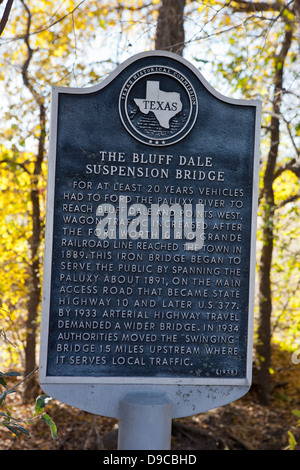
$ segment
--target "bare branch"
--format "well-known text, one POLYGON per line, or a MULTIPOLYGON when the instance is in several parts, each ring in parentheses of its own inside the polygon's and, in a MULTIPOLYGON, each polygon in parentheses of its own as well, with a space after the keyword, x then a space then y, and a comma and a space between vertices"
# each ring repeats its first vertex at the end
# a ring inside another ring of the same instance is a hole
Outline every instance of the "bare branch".
POLYGON ((270 3, 262 1, 263 2, 258 2, 243 0, 234 0, 233 5, 233 11, 238 12, 245 12, 249 13, 254 12, 261 12, 272 11, 272 12, 276 11, 280 12, 285 9, 288 9, 288 5, 293 2, 290 1, 287 5, 283 6, 281 2, 277 1, 270 3), (238 6, 234 6, 234 4, 238 4, 238 6))
POLYGON ((283 119, 286 125, 288 132, 290 138, 293 146, 296 153, 296 157, 299 162, 300 156, 300 152, 293 137, 290 126, 290 123, 286 120, 284 116, 282 116, 283 119))
POLYGON ((11 393, 26 380, 36 372, 39 368, 40 367, 37 367, 28 374, 20 381, 17 384, 7 391, 7 393, 11 393))
MULTIPOLYGON (((81 0, 78 4, 74 9, 46 26, 42 26, 37 29, 33 31, 26 32, 26 33, 19 36, 8 38, 7 37, 6 43, 9 42, 25 39, 30 37, 31 36, 36 35, 40 33, 49 29, 59 23, 65 20, 69 16, 74 14, 74 12, 87 0, 81 0)), ((21 0, 22 5, 23 4, 27 11, 28 11, 28 7, 24 4, 23 0, 21 0)))
POLYGON ((23 81, 25 85, 29 90, 32 94, 35 100, 39 105, 40 103, 40 99, 28 78, 28 68, 32 57, 34 52, 30 45, 29 39, 31 24, 31 20, 32 16, 30 11, 27 5, 24 0, 20 0, 23 5, 27 13, 27 20, 26 33, 24 36, 24 41, 26 45, 27 49, 27 56, 22 66, 22 75, 23 81))
POLYGON ((299 199, 300 197, 300 193, 293 196, 291 196, 285 200, 275 206, 274 211, 275 211, 283 207, 287 204, 295 201, 299 199))
POLYGON ((0 159, 0 164, 5 163, 12 164, 12 163, 18 166, 24 170, 27 174, 31 175, 30 171, 27 169, 25 164, 26 162, 25 163, 17 162, 14 161, 9 159, 2 159, 1 161, 0 159))
POLYGON ((297 163, 295 159, 292 159, 289 163, 278 168, 274 174, 274 180, 277 179, 280 175, 286 171, 290 171, 294 173, 297 177, 300 177, 300 164, 298 161, 297 163))

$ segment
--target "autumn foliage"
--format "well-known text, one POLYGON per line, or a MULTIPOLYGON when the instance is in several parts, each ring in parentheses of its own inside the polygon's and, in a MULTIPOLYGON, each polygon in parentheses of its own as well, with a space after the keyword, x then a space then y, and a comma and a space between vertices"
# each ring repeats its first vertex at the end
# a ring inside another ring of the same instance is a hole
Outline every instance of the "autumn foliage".
MULTIPOLYGON (((56 2, 45 0, 21 0, 13 2, 1 2, 1 17, 5 17, 0 38, 0 188, 0 295, 1 371, 16 368, 28 375, 38 363, 40 313, 43 266, 49 113, 51 86, 89 86, 100 81, 122 61, 134 53, 153 48, 161 48, 182 54, 196 65, 211 84, 223 94, 237 98, 261 98, 263 102, 261 141, 259 210, 257 241, 257 268, 255 352, 254 364, 261 390, 261 397, 267 404, 272 388, 271 383, 274 379, 271 349, 275 342, 290 353, 300 350, 300 306, 299 195, 300 157, 299 78, 300 0, 284 2, 234 0, 229 2, 221 0, 179 1, 175 12, 171 1, 121 0, 92 2, 88 0, 56 2), (180 32, 179 36, 171 31, 172 26, 180 32), (4 8, 11 3, 9 11, 4 8), (167 32, 169 40, 164 42, 167 32)), ((25 391, 26 397, 36 396, 35 381, 31 381, 25 391)))

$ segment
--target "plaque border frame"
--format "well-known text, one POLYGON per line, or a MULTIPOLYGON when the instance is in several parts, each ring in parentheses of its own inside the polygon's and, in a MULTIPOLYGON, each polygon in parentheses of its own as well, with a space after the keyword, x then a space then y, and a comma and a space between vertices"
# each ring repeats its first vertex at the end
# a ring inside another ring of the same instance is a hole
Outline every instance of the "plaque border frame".
POLYGON ((42 311, 39 377, 41 388, 45 383, 45 389, 52 390, 55 383, 59 389, 64 385, 73 387, 76 383, 80 386, 85 384, 90 386, 103 385, 108 387, 120 384, 127 386, 137 385, 159 386, 197 386, 212 387, 217 386, 221 389, 230 389, 235 386, 243 391, 242 396, 250 387, 252 380, 253 319, 254 315, 255 260, 258 200, 259 170, 260 140, 261 111, 262 105, 261 100, 249 100, 226 97, 212 87, 195 66, 182 57, 172 53, 163 51, 148 51, 133 55, 116 68, 108 77, 98 84, 87 88, 65 87, 53 86, 51 92, 50 133, 48 159, 47 194, 45 244, 43 289, 42 294, 42 311), (56 161, 58 110, 59 94, 90 94, 98 91, 109 85, 122 71, 135 62, 146 57, 166 57, 181 63, 192 71, 203 85, 213 96, 222 101, 233 105, 250 106, 256 107, 253 158, 251 231, 250 244, 249 282, 247 365, 245 378, 208 378, 152 377, 123 377, 55 376, 48 376, 46 372, 49 331, 51 283, 53 236, 56 161))

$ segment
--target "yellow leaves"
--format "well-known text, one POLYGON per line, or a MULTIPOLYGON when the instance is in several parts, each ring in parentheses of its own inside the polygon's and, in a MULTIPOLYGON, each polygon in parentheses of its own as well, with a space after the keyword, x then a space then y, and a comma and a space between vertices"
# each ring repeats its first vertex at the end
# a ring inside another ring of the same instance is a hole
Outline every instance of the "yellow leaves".
POLYGON ((290 22, 293 22, 295 19, 295 17, 293 13, 289 9, 285 8, 286 9, 283 9, 282 13, 285 18, 290 22))
POLYGON ((104 29, 105 27, 105 20, 103 19, 99 19, 99 23, 100 27, 104 29))
MULTIPOLYGON (((0 185, 1 189, 0 196, 0 264, 1 268, 0 285, 0 321, 1 327, 12 342, 19 342, 22 335, 22 319, 26 314, 28 267, 28 255, 29 251, 28 240, 31 235, 31 225, 28 215, 31 209, 29 195, 31 180, 30 175, 19 166, 16 161, 23 163, 29 157, 29 153, 14 155, 13 151, 0 146, 0 185)), ((13 348, 7 357, 11 360, 17 358, 18 350, 13 348)), ((1 355, 5 357, 2 350, 1 355)))
POLYGON ((61 46, 56 47, 54 50, 53 55, 56 57, 62 57, 66 52, 66 51, 65 47, 61 45, 61 46))
POLYGON ((297 176, 291 171, 284 171, 280 176, 280 177, 276 179, 273 186, 275 195, 275 204, 278 204, 299 193, 300 189, 299 182, 297 176))
POLYGON ((225 14, 224 17, 224 24, 226 25, 230 25, 231 21, 231 17, 227 14, 225 14))
POLYGON ((295 450, 296 445, 297 447, 297 442, 294 435, 291 431, 288 431, 288 440, 289 444, 288 449, 293 450, 295 450))
POLYGON ((46 31, 42 31, 37 35, 36 40, 36 47, 48 49, 50 47, 51 43, 54 39, 54 34, 49 30, 44 30, 46 31))
POLYGON ((300 295, 298 291, 295 296, 291 297, 289 304, 290 304, 290 307, 296 311, 299 310, 300 306, 300 295))

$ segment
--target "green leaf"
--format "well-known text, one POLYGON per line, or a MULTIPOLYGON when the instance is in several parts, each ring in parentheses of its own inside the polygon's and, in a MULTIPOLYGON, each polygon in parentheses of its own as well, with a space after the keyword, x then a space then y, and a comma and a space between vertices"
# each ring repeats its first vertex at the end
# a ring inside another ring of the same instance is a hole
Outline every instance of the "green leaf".
POLYGON ((2 405, 2 404, 5 399, 7 395, 7 393, 5 390, 0 396, 0 405, 2 405))
POLYGON ((7 384, 5 378, 10 377, 14 377, 22 375, 22 374, 19 373, 14 371, 11 371, 4 373, 0 371, 0 384, 6 388, 7 384))
POLYGON ((8 409, 7 412, 8 413, 0 412, 0 416, 2 416, 6 418, 7 422, 10 422, 12 420, 17 421, 21 421, 17 419, 12 417, 10 412, 9 411, 8 409))
POLYGON ((52 420, 49 415, 45 414, 44 415, 40 417, 43 421, 49 425, 53 439, 57 439, 58 437, 57 432, 57 428, 55 424, 52 420))
POLYGON ((19 438, 20 438, 20 433, 22 433, 29 437, 30 435, 30 433, 23 427, 17 424, 12 424, 4 423, 2 424, 6 427, 19 438))
POLYGON ((10 371, 8 372, 7 372, 3 375, 6 377, 14 377, 21 376, 22 374, 18 372, 14 371, 10 371))
POLYGON ((4 424, 5 428, 6 427, 14 434, 19 438, 20 438, 20 435, 17 429, 13 426, 9 424, 5 423, 4 424))
POLYGON ((41 395, 37 397, 35 407, 35 412, 36 414, 40 414, 44 409, 48 402, 52 400, 52 398, 47 395, 41 395))
POLYGON ((13 427, 24 434, 29 437, 30 435, 30 434, 27 429, 26 429, 22 426, 21 426, 18 424, 14 423, 13 427))
POLYGON ((5 388, 7 384, 6 382, 2 376, 0 376, 0 384, 4 386, 5 388))
POLYGON ((297 444, 297 440, 296 442, 294 435, 289 431, 288 430, 289 441, 289 445, 291 450, 294 450, 297 444))
POLYGON ((7 408, 7 413, 1 412, 0 411, 0 416, 2 416, 6 418, 6 422, 3 421, 2 424, 6 424, 10 422, 11 420, 15 422, 21 422, 21 420, 13 417, 12 416, 9 410, 7 408))

